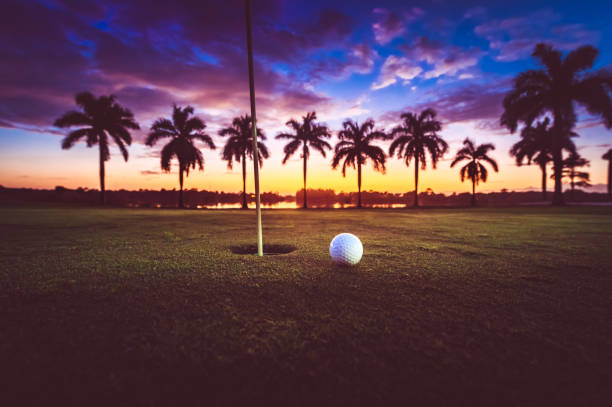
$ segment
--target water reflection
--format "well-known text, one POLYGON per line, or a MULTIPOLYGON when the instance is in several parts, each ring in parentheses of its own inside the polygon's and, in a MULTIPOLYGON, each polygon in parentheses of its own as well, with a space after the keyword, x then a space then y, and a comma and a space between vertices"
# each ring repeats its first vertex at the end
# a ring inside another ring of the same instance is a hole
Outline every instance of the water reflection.
MULTIPOLYGON (((262 204, 262 208, 267 209, 297 209, 302 207, 295 202, 278 202, 273 204, 262 204)), ((198 205, 197 208, 202 209, 202 208, 211 209, 239 209, 242 207, 240 203, 227 204, 226 202, 214 205, 198 205)), ((331 209, 355 208, 357 204, 347 204, 335 203, 332 205, 309 205, 309 207, 315 209, 317 208, 322 209, 326 208, 331 209)), ((374 204, 363 206, 367 208, 401 208, 405 207, 405 204, 393 203, 395 204, 374 204)), ((255 209, 255 204, 251 203, 248 209, 255 209)))

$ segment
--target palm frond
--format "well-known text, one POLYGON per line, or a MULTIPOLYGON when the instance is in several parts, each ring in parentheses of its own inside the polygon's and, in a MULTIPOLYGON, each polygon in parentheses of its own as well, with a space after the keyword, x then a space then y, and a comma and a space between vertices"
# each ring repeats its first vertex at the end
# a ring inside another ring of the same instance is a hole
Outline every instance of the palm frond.
POLYGON ((277 139, 287 139, 292 140, 297 139, 297 136, 293 134, 289 133, 280 133, 274 137, 277 139))
POLYGON ((111 135, 118 146, 120 150, 125 161, 127 162, 129 157, 128 151, 123 142, 121 138, 117 137, 118 136, 111 135))
POLYGON ((343 177, 346 177, 346 168, 349 167, 355 168, 356 166, 355 162, 357 157, 354 153, 350 152, 349 152, 346 156, 342 166, 342 173, 343 177))
POLYGON ((472 159, 468 156, 464 154, 460 154, 458 153, 450 165, 451 168, 455 166, 458 163, 465 160, 470 160, 472 159))
MULTIPOLYGON (((486 182, 488 177, 488 171, 485 166, 481 163, 478 163, 478 177, 482 182, 486 182)), ((497 171, 496 167, 493 168, 497 171)))
POLYGON ((605 71, 601 71, 589 76, 575 86, 573 90, 575 99, 586 108, 589 113, 603 117, 605 126, 612 129, 612 100, 611 96, 612 92, 612 74, 605 71))
POLYGON ((148 134, 145 143, 148 146, 153 146, 159 139, 169 137, 167 138, 172 138, 176 136, 176 133, 172 133, 164 130, 161 130, 157 131, 153 131, 148 134))
POLYGON ((170 172, 171 167, 170 163, 173 156, 177 155, 175 139, 171 141, 164 146, 161 151, 161 169, 166 172, 170 172))
POLYGON ((62 149, 68 149, 72 147, 77 141, 83 137, 87 136, 93 131, 89 128, 85 128, 81 129, 78 129, 71 132, 62 140, 62 149))
POLYGON ((495 172, 498 172, 498 165, 496 161, 492 158, 487 156, 484 156, 479 159, 486 162, 487 162, 491 165, 495 172))
POLYGON ((302 144, 300 140, 294 140, 289 143, 285 145, 284 150, 285 155, 283 159, 282 164, 285 164, 288 160, 297 150, 301 145, 302 144))
MULTIPOLYGON (((389 150, 389 157, 393 157, 397 150, 397 158, 402 158, 403 154, 403 150, 405 145, 410 142, 412 136, 405 135, 401 135, 398 137, 396 137, 390 145, 389 150)), ((395 132, 397 128, 391 133, 400 134, 400 132, 395 132)))
POLYGON ((76 126, 90 126, 93 124, 91 118, 85 114, 81 112, 77 111, 69 111, 63 115, 54 122, 54 126, 62 128, 76 126))
POLYGON ((202 119, 196 116, 195 116, 188 119, 185 124, 183 132, 186 134, 190 134, 194 132, 201 133, 206 127, 206 125, 202 119))
POLYGON ((469 167, 471 163, 469 163, 465 165, 460 169, 460 178, 461 182, 464 182, 468 168, 469 167))
POLYGON ((549 44, 542 43, 538 43, 533 51, 532 56, 538 60, 542 64, 546 67, 548 71, 552 73, 557 71, 561 68, 562 62, 562 55, 560 51, 556 50, 549 44))
POLYGON ((91 109, 96 105, 97 101, 95 97, 92 93, 88 92, 78 92, 75 97, 75 101, 77 105, 82 107, 85 111, 88 111, 88 109, 91 109))
POLYGON ((568 53, 563 62, 563 66, 565 71, 572 74, 572 75, 583 71, 592 68, 599 53, 597 49, 589 45, 584 45, 568 53))
POLYGON ((179 131, 177 129, 174 125, 173 122, 165 118, 160 118, 155 121, 151 127, 151 131, 164 131, 169 133, 176 134, 178 135, 179 131))
POLYGON ((330 150, 332 149, 331 145, 327 142, 323 140, 318 140, 316 141, 312 141, 310 142, 310 146, 316 150, 324 157, 326 157, 326 149, 330 150))
POLYGON ((216 150, 216 147, 213 140, 210 135, 203 133, 198 133, 193 133, 190 138, 193 140, 198 140, 202 142, 209 148, 212 150, 216 150))

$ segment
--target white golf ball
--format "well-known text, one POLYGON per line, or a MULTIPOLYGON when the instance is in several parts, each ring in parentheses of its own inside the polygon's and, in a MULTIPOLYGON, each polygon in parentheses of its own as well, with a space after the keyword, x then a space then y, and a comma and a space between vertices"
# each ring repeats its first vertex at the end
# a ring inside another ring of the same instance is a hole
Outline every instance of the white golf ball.
POLYGON ((341 233, 333 238, 330 244, 330 255, 335 262, 348 265, 354 265, 358 263, 362 257, 363 253, 363 247, 361 241, 355 235, 348 233, 341 233))

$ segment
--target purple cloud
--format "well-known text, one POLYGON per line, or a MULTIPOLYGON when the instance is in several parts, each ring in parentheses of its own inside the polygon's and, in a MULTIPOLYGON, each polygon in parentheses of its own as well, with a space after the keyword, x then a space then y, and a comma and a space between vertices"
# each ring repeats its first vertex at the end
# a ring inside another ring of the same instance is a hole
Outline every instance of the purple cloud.
POLYGON ((415 65, 413 60, 411 60, 405 57, 398 57, 394 55, 390 55, 385 61, 382 67, 377 81, 371 85, 371 89, 376 90, 384 88, 397 82, 398 78, 403 80, 404 85, 408 83, 419 75, 423 70, 419 65, 415 65))
POLYGON ((405 55, 400 57, 392 55, 387 58, 382 67, 378 80, 372 86, 372 90, 381 89, 397 82, 399 77, 405 85, 417 77, 422 77, 426 79, 438 78, 442 76, 456 76, 463 74, 459 79, 468 79, 474 76, 463 71, 475 66, 483 53, 475 48, 466 49, 446 44, 424 37, 419 37, 413 44, 400 46, 405 55))
MULTIPOLYGON (((216 120, 230 121, 231 115, 247 112, 249 104, 243 18, 236 18, 236 10, 244 6, 242 1, 228 0, 237 7, 218 7, 217 2, 184 0, 179 6, 139 0, 127 3, 110 0, 103 7, 70 0, 57 0, 49 7, 42 3, 11 2, 3 6, 3 13, 0 17, 0 45, 3 50, 3 63, 0 68, 0 123, 5 127, 52 130, 51 123, 63 112, 74 107, 74 94, 87 89, 96 94, 116 94, 120 103, 132 109, 144 128, 158 116, 167 115, 172 103, 195 105, 201 116, 216 120), (223 116, 206 114, 207 109, 215 112, 224 111, 223 116)), ((282 46, 268 49, 270 38, 282 38, 284 31, 273 27, 269 22, 280 16, 279 1, 262 0, 254 10, 254 18, 258 23, 254 34, 258 57, 255 62, 257 98, 260 109, 273 109, 281 116, 299 109, 308 109, 328 103, 328 98, 302 86, 296 86, 292 77, 271 71, 266 60, 308 59, 309 51, 335 41, 342 42, 351 31, 351 19, 340 11, 326 10, 316 13, 315 18, 293 23, 289 29, 293 39, 282 46)), ((343 71, 365 72, 372 67, 374 52, 365 45, 357 45, 351 52, 343 71)), ((141 131, 135 137, 141 139, 141 131)))
POLYGON ((431 39, 427 37, 420 37, 411 45, 402 47, 408 57, 413 60, 423 62, 431 65, 431 69, 427 69, 423 75, 426 79, 437 78, 443 75, 456 76, 459 72, 476 65, 483 52, 475 48, 465 49, 459 47, 446 44, 431 39))
POLYGON ((486 16, 486 10, 485 8, 480 6, 476 6, 469 9, 464 13, 464 19, 479 19, 485 16, 486 16))
POLYGON ((375 39, 379 44, 384 45, 404 33, 407 24, 415 20, 423 15, 424 11, 417 7, 415 7, 410 10, 402 14, 397 13, 384 8, 376 8, 372 10, 377 20, 373 23, 372 27, 375 39))
POLYGON ((342 79, 347 77, 354 73, 361 74, 367 74, 373 71, 375 60, 379 57, 377 52, 368 45, 363 43, 354 46, 347 51, 343 59, 334 57, 319 59, 314 63, 312 69, 308 72, 311 80, 319 80, 325 78, 342 79))
POLYGON ((456 88, 446 92, 429 92, 424 96, 432 98, 428 101, 404 108, 400 111, 395 111, 384 114, 381 118, 385 123, 397 122, 401 113, 408 111, 418 112, 428 108, 433 108, 441 119, 447 124, 460 122, 477 121, 477 127, 495 130, 500 130, 498 122, 502 112, 502 101, 510 86, 510 80, 504 80, 495 85, 487 84, 473 84, 456 88))
POLYGON ((488 21, 475 27, 476 34, 487 39, 492 50, 496 51, 495 60, 509 62, 529 57, 535 44, 539 42, 546 42, 551 43, 558 48, 564 50, 570 50, 582 45, 596 43, 599 39, 599 35, 580 24, 560 24, 561 16, 550 10, 543 10, 524 16, 488 21))
POLYGON ((326 49, 343 46, 354 28, 354 21, 346 14, 340 11, 332 9, 324 9, 313 16, 305 22, 294 22, 283 28, 278 28, 275 21, 263 22, 255 34, 254 47, 262 58, 274 61, 293 62, 304 62, 313 51, 324 48, 326 49))

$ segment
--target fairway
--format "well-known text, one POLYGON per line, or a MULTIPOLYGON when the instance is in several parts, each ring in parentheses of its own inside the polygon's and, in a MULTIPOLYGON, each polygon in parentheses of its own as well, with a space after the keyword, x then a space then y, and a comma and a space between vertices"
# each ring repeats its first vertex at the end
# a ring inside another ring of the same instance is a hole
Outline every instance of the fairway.
POLYGON ((225 210, 155 210, 43 206, 19 207, 0 205, 0 373, 4 389, 0 395, 0 405, 63 402, 68 405, 111 404, 128 400, 133 405, 195 405, 194 400, 210 405, 262 404, 319 405, 387 405, 399 403, 474 405, 601 405, 612 398, 612 330, 612 207, 343 210, 268 210, 263 212, 263 242, 296 246, 293 253, 263 257, 234 254, 229 247, 255 243, 255 211, 225 210), (354 233, 363 241, 364 256, 356 268, 333 265, 328 254, 330 239, 342 232, 354 233))

